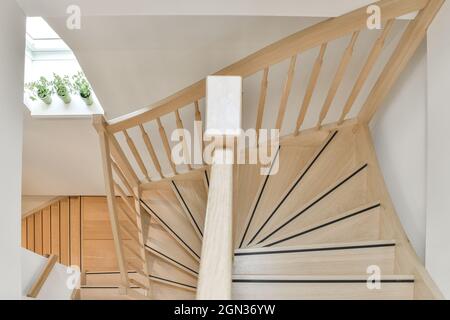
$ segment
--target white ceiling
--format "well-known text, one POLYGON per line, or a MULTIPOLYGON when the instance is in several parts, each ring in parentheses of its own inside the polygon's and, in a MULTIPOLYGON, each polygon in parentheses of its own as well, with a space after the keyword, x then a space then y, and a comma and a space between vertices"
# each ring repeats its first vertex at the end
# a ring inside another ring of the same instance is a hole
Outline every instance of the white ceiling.
POLYGON ((282 0, 278 1, 270 0, 167 0, 129 0, 125 1, 119 0, 17 0, 25 12, 29 16, 58 17, 67 16, 66 10, 69 5, 78 5, 81 9, 83 16, 112 16, 135 15, 204 15, 215 16, 219 15, 246 16, 291 16, 314 17, 330 17, 337 16, 368 4, 375 2, 375 0, 348 0, 344 1, 332 0, 282 0))

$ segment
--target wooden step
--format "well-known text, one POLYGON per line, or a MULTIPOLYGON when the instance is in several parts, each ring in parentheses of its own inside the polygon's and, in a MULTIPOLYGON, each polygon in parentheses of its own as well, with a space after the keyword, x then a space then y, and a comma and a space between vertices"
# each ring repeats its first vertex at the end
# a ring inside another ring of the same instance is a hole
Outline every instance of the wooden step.
POLYGON ((198 260, 200 259, 201 246, 201 241, 197 233, 188 219, 176 196, 169 183, 163 182, 157 187, 159 188, 144 193, 143 196, 142 206, 148 214, 164 227, 166 231, 172 235, 194 258, 198 260))
MULTIPOLYGON (((243 215, 247 217, 243 234, 240 237, 239 247, 244 247, 250 242, 251 238, 256 232, 259 225, 261 225, 262 221, 267 215, 268 210, 272 209, 283 197, 292 184, 298 177, 299 173, 307 166, 312 164, 314 158, 317 157, 333 138, 334 134, 328 135, 317 135, 319 138, 307 140, 301 144, 291 144, 281 145, 277 156, 279 163, 276 173, 272 171, 272 175, 268 175, 263 178, 258 189, 258 193, 253 196, 254 201, 251 206, 246 208, 249 211, 238 212, 238 215, 243 215)), ((238 201, 246 201, 247 193, 243 190, 239 190, 238 201)))
POLYGON ((267 234, 285 221, 294 212, 299 210, 340 179, 350 176, 358 165, 355 158, 354 136, 351 129, 341 129, 330 142, 324 146, 323 150, 313 157, 311 163, 298 173, 298 177, 293 181, 291 186, 285 190, 285 194, 271 207, 260 208, 262 212, 255 221, 255 231, 249 243, 254 244, 262 240, 267 234))
POLYGON ((195 276, 198 276, 199 263, 179 242, 158 223, 154 220, 150 221, 149 217, 145 217, 144 222, 144 227, 146 239, 145 248, 150 252, 164 259, 168 262, 173 264, 179 268, 195 276))
POLYGON ((381 205, 377 202, 357 208, 345 213, 320 221, 315 224, 291 233, 280 233, 259 244, 258 247, 271 247, 275 246, 279 247, 305 245, 310 244, 339 243, 379 240, 380 228, 380 215, 381 205))
POLYGON ((129 300, 129 297, 126 296, 119 293, 119 288, 114 286, 85 286, 80 288, 80 300, 129 300))
MULTIPOLYGON (((85 272, 83 286, 92 287, 119 287, 121 283, 120 282, 120 271, 98 271, 94 272, 85 272)), ((127 276, 131 279, 141 280, 142 276, 138 275, 136 272, 130 271, 127 276)))
POLYGON ((264 241, 274 235, 283 233, 288 234, 298 231, 325 219, 333 217, 357 207, 365 205, 368 201, 367 181, 367 164, 360 164, 349 173, 342 177, 324 190, 309 202, 287 216, 283 222, 276 226, 273 225, 273 229, 267 229, 265 233, 261 233, 261 239, 256 243, 264 241))
MULTIPOLYGON (((85 282, 81 288, 81 300, 118 300, 127 299, 131 298, 119 294, 120 276, 119 272, 94 272, 85 274, 85 282)), ((195 286, 188 285, 184 283, 178 282, 172 278, 163 278, 161 274, 158 274, 161 276, 152 275, 150 276, 151 286, 151 299, 194 299, 196 290, 195 286)), ((141 276, 134 272, 129 272, 129 278, 142 282, 142 276, 141 276)), ((139 294, 144 294, 145 291, 136 286, 132 285, 130 286, 139 294)))
POLYGON ((178 198, 180 205, 184 210, 187 217, 194 229, 200 237, 203 237, 203 232, 206 213, 207 196, 208 192, 205 185, 204 176, 204 171, 198 172, 198 174, 187 179, 180 179, 171 181, 172 187, 177 198, 178 198))
POLYGON ((173 282, 184 286, 187 288, 195 288, 197 285, 197 278, 191 274, 179 268, 162 258, 149 252, 147 252, 148 269, 149 267, 148 273, 152 276, 158 279, 166 279, 173 282))
POLYGON ((348 275, 344 276, 301 276, 269 275, 242 275, 238 276, 234 276, 232 288, 233 299, 243 300, 244 299, 260 300, 275 299, 306 299, 310 300, 319 299, 323 300, 332 299, 344 300, 351 299, 357 300, 374 299, 383 299, 408 300, 413 299, 414 289, 414 277, 407 275, 394 275, 381 277, 380 289, 368 289, 367 284, 368 276, 352 276, 348 275))
POLYGON ((284 247, 280 248, 274 247, 250 249, 239 249, 235 251, 233 274, 238 275, 275 275, 279 274, 288 275, 354 275, 356 274, 365 275, 369 265, 376 265, 380 268, 383 275, 394 274, 395 246, 395 241, 390 241, 382 240, 378 241, 359 242, 336 244, 308 245, 292 247, 284 247))

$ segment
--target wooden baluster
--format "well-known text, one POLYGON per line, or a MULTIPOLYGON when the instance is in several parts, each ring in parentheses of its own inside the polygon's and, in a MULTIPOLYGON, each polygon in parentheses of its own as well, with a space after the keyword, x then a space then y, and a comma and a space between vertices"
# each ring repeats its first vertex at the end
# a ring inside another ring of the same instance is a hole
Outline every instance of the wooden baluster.
POLYGON ((259 130, 261 129, 262 125, 263 118, 266 99, 267 94, 268 82, 268 78, 269 68, 265 68, 263 72, 263 76, 262 76, 260 93, 259 98, 257 114, 256 123, 255 130, 256 128, 257 138, 257 143, 259 143, 259 130))
POLYGON ((141 123, 139 126, 141 133, 143 139, 149 154, 152 160, 154 167, 162 179, 164 176, 162 173, 161 167, 159 161, 157 157, 150 139, 143 125, 141 123))
POLYGON ((185 137, 184 132, 184 127, 178 110, 175 111, 176 123, 178 130, 183 130, 182 141, 183 155, 184 153, 185 162, 188 167, 189 170, 192 170, 190 152, 191 154, 190 149, 185 137))
POLYGON ((117 200, 114 191, 114 181, 112 175, 112 171, 110 147, 110 141, 117 142, 116 140, 108 137, 108 133, 106 129, 106 125, 103 116, 94 116, 94 126, 99 134, 100 146, 102 157, 103 169, 105 182, 105 186, 107 197, 108 211, 115 247, 115 252, 120 272, 121 282, 120 294, 126 294, 129 287, 129 283, 128 272, 124 255, 119 221, 116 203, 117 200))
POLYGON ((142 159, 133 141, 126 130, 122 131, 126 139, 127 144, 135 159, 141 171, 145 178, 149 181, 151 181, 150 176, 149 178, 148 172, 142 159))
POLYGON ((136 221, 138 226, 138 234, 139 242, 140 246, 139 246, 141 257, 143 261, 143 268, 146 275, 146 279, 144 281, 144 285, 147 289, 146 292, 146 296, 150 296, 151 290, 151 285, 149 275, 149 267, 147 262, 147 258, 145 246, 146 240, 143 233, 143 217, 141 203, 141 197, 142 193, 140 188, 138 186, 135 190, 135 192, 138 196, 138 198, 135 198, 135 209, 138 213, 136 221))
POLYGON ((286 81, 283 92, 281 98, 278 115, 276 122, 275 128, 277 129, 281 129, 281 128, 286 110, 288 99, 291 89, 295 68, 296 63, 297 55, 295 55, 291 57, 289 68, 286 81))
POLYGON ((170 165, 172 169, 174 175, 178 174, 175 166, 171 158, 171 150, 167 136, 164 128, 160 119, 161 118, 157 118, 157 122, 159 131, 160 137, 162 141, 164 149, 170 165))
POLYGON ((317 58, 314 64, 308 85, 299 114, 296 124, 296 128, 294 132, 294 136, 298 135, 300 128, 303 123, 308 109, 318 80, 327 46, 327 43, 323 43, 321 47, 317 58))
POLYGON ((138 215, 138 214, 135 210, 131 200, 129 198, 125 193, 121 187, 116 182, 112 182, 114 183, 114 187, 116 191, 120 197, 126 205, 128 209, 136 215, 138 215))
POLYGON ((341 83, 344 76, 347 68, 352 56, 354 47, 359 34, 359 31, 353 33, 349 44, 345 50, 334 78, 323 106, 317 123, 317 128, 320 128, 328 112, 341 83))
MULTIPOLYGON (((199 131, 200 136, 196 138, 200 139, 199 140, 199 145, 201 148, 201 160, 203 164, 203 152, 205 148, 205 143, 203 139, 203 126, 201 125, 199 128, 197 128, 199 131)), ((199 106, 199 101, 195 101, 194 103, 195 107, 195 121, 201 123, 202 125, 202 117, 201 114, 199 106)))
POLYGON ((361 109, 358 116, 359 122, 367 123, 371 120, 378 108, 387 95, 413 55, 425 36, 428 28, 430 24, 442 5, 444 1, 440 0, 427 1, 428 3, 425 8, 421 10, 414 20, 410 22, 407 28, 404 32, 397 46, 383 70, 361 109))
POLYGON ((133 189, 124 175, 121 170, 115 162, 111 158, 111 162, 112 168, 113 170, 122 182, 126 188, 130 195, 133 195, 133 189))
POLYGON ((368 57, 366 62, 359 75, 344 107, 341 115, 339 121, 341 125, 345 118, 351 109, 360 92, 372 69, 381 53, 385 43, 385 40, 392 28, 394 21, 394 19, 388 21, 383 31, 380 36, 376 41, 368 57))

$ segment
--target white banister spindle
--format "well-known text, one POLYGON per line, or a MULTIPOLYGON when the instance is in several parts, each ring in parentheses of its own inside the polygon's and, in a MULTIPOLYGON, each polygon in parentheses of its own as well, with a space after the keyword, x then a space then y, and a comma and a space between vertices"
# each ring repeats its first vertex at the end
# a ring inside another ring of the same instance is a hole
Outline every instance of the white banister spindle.
POLYGON ((215 147, 212 159, 211 176, 208 197, 198 285, 197 294, 197 299, 217 299, 222 300, 231 299, 233 239, 232 233, 233 183, 233 163, 234 157, 233 140, 241 133, 242 78, 230 76, 212 76, 207 78, 207 92, 206 101, 207 105, 206 116, 206 126, 205 137, 214 139, 215 147))

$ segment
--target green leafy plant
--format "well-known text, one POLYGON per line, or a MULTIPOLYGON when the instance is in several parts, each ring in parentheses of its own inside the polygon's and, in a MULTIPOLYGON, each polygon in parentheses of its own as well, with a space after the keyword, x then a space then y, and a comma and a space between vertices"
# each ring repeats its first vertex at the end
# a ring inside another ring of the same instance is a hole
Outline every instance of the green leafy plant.
POLYGON ((62 77, 54 73, 53 87, 59 97, 67 104, 71 102, 71 98, 70 95, 72 92, 72 87, 68 76, 67 75, 62 77))
POLYGON ((28 83, 25 84, 25 88, 28 90, 30 99, 35 102, 38 98, 48 105, 52 104, 52 97, 51 97, 54 92, 54 90, 52 86, 52 82, 48 81, 45 77, 41 76, 39 80, 28 83))
POLYGON ((92 90, 89 83, 86 78, 83 72, 79 71, 78 73, 72 76, 73 83, 72 84, 73 88, 77 91, 88 106, 92 105, 93 103, 92 94, 92 90))

